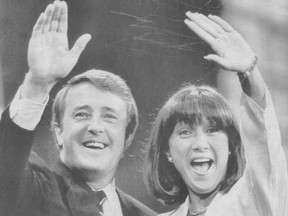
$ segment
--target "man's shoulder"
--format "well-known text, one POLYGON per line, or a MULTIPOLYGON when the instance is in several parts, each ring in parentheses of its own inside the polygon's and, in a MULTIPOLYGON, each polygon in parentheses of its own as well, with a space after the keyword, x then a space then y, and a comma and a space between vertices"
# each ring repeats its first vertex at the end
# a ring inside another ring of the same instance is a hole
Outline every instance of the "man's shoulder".
POLYGON ((125 214, 126 216, 125 211, 127 211, 127 215, 147 216, 155 216, 158 214, 150 208, 139 201, 130 195, 122 191, 121 189, 117 188, 117 192, 119 196, 122 208, 123 213, 124 216, 125 214))

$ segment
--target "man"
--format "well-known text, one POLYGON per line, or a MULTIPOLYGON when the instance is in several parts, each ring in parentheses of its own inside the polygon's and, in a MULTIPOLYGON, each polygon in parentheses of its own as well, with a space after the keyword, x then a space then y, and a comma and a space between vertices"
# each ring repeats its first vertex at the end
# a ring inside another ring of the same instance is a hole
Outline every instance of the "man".
POLYGON ((28 57, 29 71, 26 75, 23 83, 9 107, 3 112, 0 129, 0 215, 19 215, 26 216, 53 215, 94 216, 101 215, 110 216, 118 215, 122 216, 155 215, 153 211, 120 190, 115 188, 115 173, 119 162, 126 148, 131 144, 138 122, 138 116, 136 104, 128 86, 120 77, 106 71, 92 70, 72 78, 68 83, 56 96, 53 106, 52 128, 60 151, 60 160, 53 170, 48 169, 45 164, 36 154, 32 153, 28 163, 28 158, 31 151, 35 129, 40 120, 44 109, 49 97, 49 92, 58 80, 65 77, 71 71, 91 37, 87 34, 81 36, 70 51, 68 47, 67 30, 67 4, 62 1, 56 1, 52 4, 48 5, 44 13, 40 15, 34 27, 28 50, 28 57))

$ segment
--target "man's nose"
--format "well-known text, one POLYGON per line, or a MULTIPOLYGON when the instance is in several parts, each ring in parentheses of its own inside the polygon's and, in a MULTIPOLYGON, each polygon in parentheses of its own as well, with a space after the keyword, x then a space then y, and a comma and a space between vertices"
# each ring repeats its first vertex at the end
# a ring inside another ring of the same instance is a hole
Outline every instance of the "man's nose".
POLYGON ((102 121, 101 118, 97 117, 93 117, 95 118, 92 118, 90 122, 89 121, 88 130, 89 132, 95 135, 102 133, 106 130, 105 129, 102 121))
POLYGON ((203 132, 199 132, 201 133, 197 133, 194 138, 192 142, 192 149, 195 151, 199 151, 201 152, 207 150, 209 147, 209 141, 207 135, 203 132))

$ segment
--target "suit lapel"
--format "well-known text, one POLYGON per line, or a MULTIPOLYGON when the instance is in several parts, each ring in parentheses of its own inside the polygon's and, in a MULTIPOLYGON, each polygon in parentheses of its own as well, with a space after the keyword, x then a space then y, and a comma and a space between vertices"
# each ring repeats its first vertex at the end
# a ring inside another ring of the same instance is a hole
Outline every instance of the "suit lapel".
POLYGON ((69 190, 68 189, 67 197, 71 211, 73 216, 100 216, 99 210, 97 208, 96 203, 98 202, 96 194, 92 191, 86 190, 76 185, 72 185, 74 186, 71 186, 69 190))
POLYGON ((55 171, 64 178, 65 182, 67 186, 67 198, 72 216, 100 216, 99 210, 97 207, 96 203, 98 202, 98 198, 95 192, 91 190, 91 188, 84 182, 80 179, 79 180, 76 176, 72 175, 71 171, 60 161, 59 161, 56 167, 55 171))
POLYGON ((120 202, 123 216, 134 216, 132 210, 130 209, 134 207, 132 205, 131 207, 131 202, 127 199, 126 195, 121 190, 117 189, 116 190, 119 197, 120 202))

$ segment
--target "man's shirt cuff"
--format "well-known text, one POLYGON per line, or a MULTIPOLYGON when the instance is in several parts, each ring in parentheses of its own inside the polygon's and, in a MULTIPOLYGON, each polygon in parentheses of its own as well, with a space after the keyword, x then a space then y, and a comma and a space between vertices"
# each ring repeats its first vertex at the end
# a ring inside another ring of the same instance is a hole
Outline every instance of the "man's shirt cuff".
POLYGON ((36 127, 40 121, 45 108, 49 100, 49 96, 43 103, 36 102, 25 98, 21 98, 21 86, 20 86, 15 96, 10 105, 10 117, 14 123, 23 128, 27 130, 33 131, 36 127))

